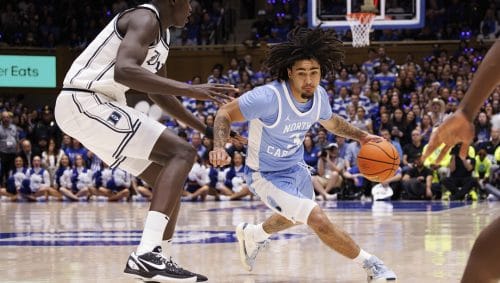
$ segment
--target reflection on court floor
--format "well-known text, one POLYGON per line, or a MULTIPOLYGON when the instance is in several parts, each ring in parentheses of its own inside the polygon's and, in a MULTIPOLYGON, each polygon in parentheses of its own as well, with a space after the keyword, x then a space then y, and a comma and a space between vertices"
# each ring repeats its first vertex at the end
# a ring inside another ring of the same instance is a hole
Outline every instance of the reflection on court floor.
MULTIPOLYGON (((96 202, 64 203, 13 203, 0 201, 0 213, 3 217, 0 223, 0 282, 131 282, 122 272, 129 253, 134 250, 140 239, 144 218, 149 206, 147 202, 117 203, 96 202)), ((473 242, 480 230, 500 214, 500 203, 434 202, 337 202, 320 202, 320 204, 334 223, 345 229, 364 249, 377 255, 396 271, 400 282, 458 282, 473 242)), ((357 265, 330 250, 304 225, 292 228, 275 236, 269 247, 259 254, 254 271, 250 274, 240 266, 233 228, 242 221, 256 223, 263 220, 272 213, 258 201, 212 202, 201 203, 183 202, 174 241, 173 254, 184 267, 207 275, 211 282, 242 282, 247 283, 268 282, 342 282, 350 283, 365 282, 365 274, 357 265)))

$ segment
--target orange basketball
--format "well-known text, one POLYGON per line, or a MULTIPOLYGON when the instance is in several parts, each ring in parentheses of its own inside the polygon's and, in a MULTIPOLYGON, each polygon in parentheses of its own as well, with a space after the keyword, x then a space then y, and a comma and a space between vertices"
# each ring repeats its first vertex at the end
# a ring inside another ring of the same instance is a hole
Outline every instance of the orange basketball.
POLYGON ((370 142, 362 146, 357 157, 357 162, 359 170, 364 177, 374 182, 382 182, 394 176, 399 167, 400 161, 399 155, 395 147, 390 142, 384 141, 382 142, 370 142))

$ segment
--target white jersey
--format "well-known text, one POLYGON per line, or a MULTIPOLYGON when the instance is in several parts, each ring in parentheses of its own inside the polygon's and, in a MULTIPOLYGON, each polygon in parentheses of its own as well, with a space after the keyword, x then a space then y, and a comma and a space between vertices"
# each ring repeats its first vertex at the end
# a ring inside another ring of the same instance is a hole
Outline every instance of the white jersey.
POLYGON ((158 11, 152 4, 145 4, 125 11, 116 16, 97 36, 73 63, 64 80, 63 84, 65 88, 77 88, 90 90, 107 96, 121 104, 126 105, 125 93, 129 88, 124 85, 119 83, 114 80, 114 68, 116 61, 117 52, 123 38, 118 29, 117 23, 122 15, 136 9, 148 9, 155 13, 160 24, 160 30, 158 38, 150 46, 146 58, 141 66, 147 70, 156 73, 165 63, 168 57, 170 36, 168 29, 163 30, 162 24, 160 20, 158 11))

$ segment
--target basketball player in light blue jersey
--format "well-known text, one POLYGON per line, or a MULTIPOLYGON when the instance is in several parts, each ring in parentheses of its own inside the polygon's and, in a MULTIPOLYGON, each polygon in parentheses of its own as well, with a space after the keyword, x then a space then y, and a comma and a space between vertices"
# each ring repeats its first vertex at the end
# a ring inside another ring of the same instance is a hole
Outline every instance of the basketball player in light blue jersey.
POLYGON ((331 222, 314 200, 314 193, 310 173, 303 164, 303 142, 305 134, 314 123, 319 121, 330 132, 358 141, 362 144, 372 141, 382 141, 380 137, 371 135, 352 126, 339 116, 332 113, 326 91, 319 84, 322 74, 326 74, 341 62, 345 54, 340 48, 342 43, 336 39, 333 31, 319 29, 303 29, 299 28, 290 32, 287 41, 271 47, 266 63, 277 80, 248 92, 236 100, 222 107, 217 114, 214 127, 214 148, 210 155, 210 160, 214 166, 225 166, 230 160, 224 148, 230 136, 230 122, 250 120, 248 144, 246 176, 251 189, 275 213, 260 225, 242 223, 237 226, 236 232, 239 243, 241 263, 250 271, 253 267, 255 258, 267 239, 273 234, 299 224, 307 224, 327 246, 358 263, 367 271, 369 282, 396 281, 396 274, 385 266, 381 260, 361 249, 346 232, 331 222))

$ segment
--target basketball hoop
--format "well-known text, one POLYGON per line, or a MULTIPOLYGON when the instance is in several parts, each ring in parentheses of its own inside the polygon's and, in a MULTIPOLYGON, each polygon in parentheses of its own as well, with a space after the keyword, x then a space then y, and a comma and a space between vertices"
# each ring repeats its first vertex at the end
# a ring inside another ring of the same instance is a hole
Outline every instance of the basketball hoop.
POLYGON ((372 24, 375 18, 375 14, 367 12, 360 12, 358 13, 352 13, 346 15, 347 20, 351 29, 353 42, 352 43, 353 47, 363 47, 369 45, 369 35, 372 24))

